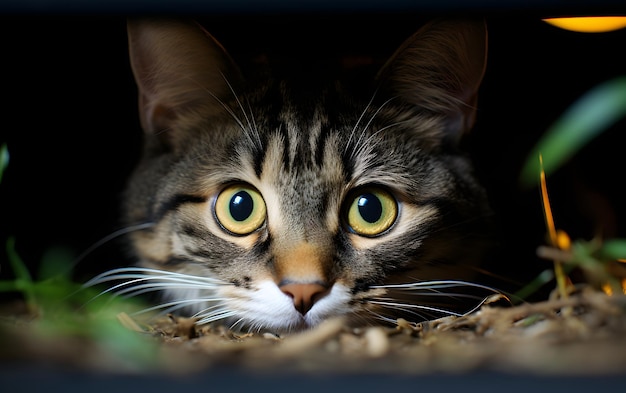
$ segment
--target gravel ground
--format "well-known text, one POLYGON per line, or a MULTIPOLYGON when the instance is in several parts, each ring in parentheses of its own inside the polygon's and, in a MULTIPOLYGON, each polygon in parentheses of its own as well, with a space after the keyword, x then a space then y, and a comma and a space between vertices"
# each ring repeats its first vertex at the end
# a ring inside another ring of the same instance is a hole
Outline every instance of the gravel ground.
POLYGON ((37 333, 31 327, 31 322, 18 317, 3 319, 0 359, 2 365, 52 365, 58 368, 138 374, 154 372, 178 375, 210 372, 225 369, 266 374, 277 374, 362 375, 370 373, 413 376, 446 373, 500 372, 555 376, 605 376, 626 375, 626 296, 608 296, 603 293, 589 290, 580 292, 565 299, 556 299, 510 307, 487 304, 474 313, 461 317, 447 317, 418 324, 399 319, 397 327, 348 328, 341 319, 329 320, 315 329, 282 337, 272 334, 241 334, 218 327, 196 327, 190 319, 165 316, 146 324, 121 313, 117 315, 119 322, 132 332, 137 342, 145 341, 157 345, 148 365, 109 351, 102 342, 76 335, 58 337, 37 333))

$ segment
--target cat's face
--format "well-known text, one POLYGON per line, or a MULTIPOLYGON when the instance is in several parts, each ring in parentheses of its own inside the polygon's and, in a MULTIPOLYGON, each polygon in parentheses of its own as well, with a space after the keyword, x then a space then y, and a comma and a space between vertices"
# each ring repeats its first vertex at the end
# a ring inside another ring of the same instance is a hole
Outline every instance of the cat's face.
MULTIPOLYGON (((160 20, 135 20, 128 22, 131 58, 140 94, 140 108, 146 140, 145 156, 131 179, 126 196, 125 214, 128 224, 150 223, 149 228, 131 234, 131 245, 142 266, 164 272, 152 272, 153 288, 165 289, 167 303, 194 311, 201 322, 218 321, 240 329, 296 330, 316 325, 330 317, 344 315, 356 323, 391 321, 400 316, 419 320, 433 316, 417 282, 467 278, 481 251, 488 211, 482 188, 474 180, 470 164, 456 150, 458 140, 473 122, 475 97, 484 67, 486 34, 482 22, 434 22, 407 41, 379 73, 367 95, 355 94, 351 87, 335 80, 322 81, 309 75, 284 79, 268 76, 257 83, 242 75, 222 48, 202 30, 192 23, 160 20)), ((426 289, 435 294, 438 287, 432 281, 426 289)))

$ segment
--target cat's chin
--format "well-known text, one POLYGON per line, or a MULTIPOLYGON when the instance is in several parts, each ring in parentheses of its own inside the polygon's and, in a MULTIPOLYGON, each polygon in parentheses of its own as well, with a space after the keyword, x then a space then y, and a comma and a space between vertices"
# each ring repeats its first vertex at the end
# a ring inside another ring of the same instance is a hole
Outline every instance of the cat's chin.
POLYGON ((275 333, 285 333, 301 331, 315 327, 327 319, 347 314, 352 311, 349 305, 351 297, 348 288, 336 283, 327 294, 316 302, 309 311, 303 315, 296 308, 291 297, 282 292, 274 282, 268 280, 260 282, 251 289, 231 288, 227 291, 230 298, 229 303, 236 316, 230 319, 231 323, 230 328, 247 331, 265 331, 275 333))

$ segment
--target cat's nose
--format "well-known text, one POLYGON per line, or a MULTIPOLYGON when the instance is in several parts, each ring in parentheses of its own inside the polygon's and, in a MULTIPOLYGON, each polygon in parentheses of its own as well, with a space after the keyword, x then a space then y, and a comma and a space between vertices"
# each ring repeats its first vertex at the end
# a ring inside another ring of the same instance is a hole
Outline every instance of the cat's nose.
POLYGON ((304 315, 309 311, 318 300, 328 293, 329 290, 327 286, 315 283, 289 283, 280 286, 281 291, 292 298, 297 311, 304 315))

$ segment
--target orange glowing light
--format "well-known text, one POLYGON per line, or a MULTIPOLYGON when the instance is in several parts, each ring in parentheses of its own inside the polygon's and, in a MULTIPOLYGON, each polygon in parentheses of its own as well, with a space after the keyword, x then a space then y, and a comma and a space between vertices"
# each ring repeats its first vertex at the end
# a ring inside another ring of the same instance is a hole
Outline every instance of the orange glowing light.
MULTIPOLYGON (((606 295, 611 296, 613 295, 613 290, 610 284, 606 283, 602 285, 602 290, 606 295)), ((626 279, 622 279, 621 284, 623 294, 626 294, 626 279)))
POLYGON ((601 16, 597 17, 574 17, 552 18, 543 19, 543 21, 560 28, 572 31, 590 33, 596 33, 613 31, 626 27, 626 16, 601 16))

